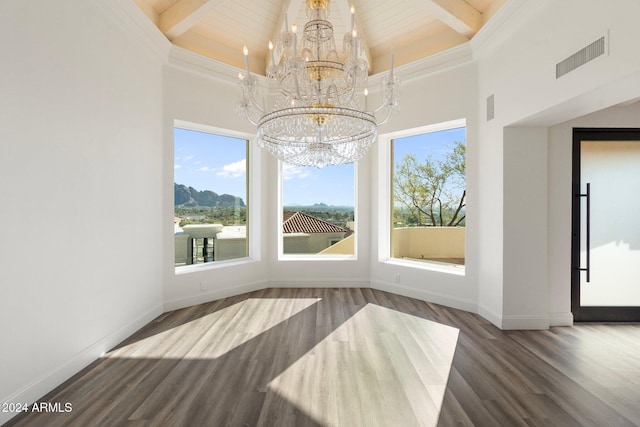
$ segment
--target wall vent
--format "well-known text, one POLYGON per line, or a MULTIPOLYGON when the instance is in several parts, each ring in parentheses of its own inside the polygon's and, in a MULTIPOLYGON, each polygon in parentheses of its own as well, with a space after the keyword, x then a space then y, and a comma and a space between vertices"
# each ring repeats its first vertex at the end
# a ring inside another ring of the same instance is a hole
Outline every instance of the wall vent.
POLYGON ((602 37, 565 59, 556 65, 556 79, 557 79, 581 66, 606 53, 606 37, 602 35, 602 37))
POLYGON ((487 121, 489 121, 493 119, 495 114, 494 99, 494 93, 487 98, 486 103, 486 109, 487 121))

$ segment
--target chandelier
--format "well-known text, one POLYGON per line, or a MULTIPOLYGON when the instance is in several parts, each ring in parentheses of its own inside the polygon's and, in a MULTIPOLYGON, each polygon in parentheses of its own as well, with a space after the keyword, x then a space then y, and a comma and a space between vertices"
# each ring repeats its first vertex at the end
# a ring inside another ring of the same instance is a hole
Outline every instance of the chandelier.
POLYGON ((351 6, 351 30, 344 36, 342 54, 338 53, 334 39, 333 26, 328 20, 330 0, 306 0, 309 21, 304 26, 301 43, 299 43, 296 23, 289 29, 285 15, 285 30, 279 36, 275 44, 268 42, 272 61, 265 72, 271 87, 277 87, 277 94, 270 108, 266 106, 258 85, 257 78, 250 73, 247 47, 243 48, 246 70, 239 73, 239 85, 241 96, 239 106, 251 123, 257 127, 257 144, 279 159, 293 165, 323 167, 327 165, 356 162, 364 156, 377 137, 377 127, 387 122, 392 111, 398 108, 399 78, 393 74, 393 54, 389 73, 383 77, 381 90, 382 102, 376 109, 367 109, 367 91, 368 63, 361 53, 361 39, 358 35, 354 20, 354 8, 351 6), (280 56, 279 64, 275 62, 274 48, 280 56))

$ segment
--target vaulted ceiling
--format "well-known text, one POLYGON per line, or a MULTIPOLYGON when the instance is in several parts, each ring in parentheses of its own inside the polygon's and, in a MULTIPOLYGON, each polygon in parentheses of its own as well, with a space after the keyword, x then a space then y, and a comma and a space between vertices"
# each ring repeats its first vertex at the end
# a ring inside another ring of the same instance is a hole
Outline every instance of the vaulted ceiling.
MULTIPOLYGON (((333 23, 336 45, 341 50, 343 35, 351 28, 351 6, 355 7, 355 25, 359 36, 363 41, 363 51, 369 62, 370 74, 376 74, 389 69, 391 52, 396 66, 412 62, 467 42, 491 19, 507 0, 331 0, 329 20, 333 23)), ((285 18, 289 25, 296 23, 301 29, 308 20, 306 0, 134 0, 137 5, 168 39, 177 46, 240 68, 244 68, 243 46, 248 46, 251 71, 263 75, 270 59, 268 44, 270 40, 275 41, 285 26, 285 18)))

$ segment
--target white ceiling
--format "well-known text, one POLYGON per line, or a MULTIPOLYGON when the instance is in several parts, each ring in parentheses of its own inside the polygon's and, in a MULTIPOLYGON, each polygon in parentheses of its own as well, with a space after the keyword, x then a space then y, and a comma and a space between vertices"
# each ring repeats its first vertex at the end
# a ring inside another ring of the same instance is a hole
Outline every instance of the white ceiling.
MULTIPOLYGON (((364 52, 369 62, 371 75, 389 69, 391 52, 396 66, 412 62, 466 42, 472 38, 507 0, 331 0, 329 20, 333 23, 336 44, 340 50, 342 46, 342 37, 349 30, 351 18, 350 7, 355 6, 355 19, 358 36, 363 39, 364 52)), ((175 45, 240 68, 244 68, 243 46, 248 46, 251 71, 263 75, 270 59, 268 44, 270 40, 275 41, 279 33, 284 30, 285 13, 288 18, 289 27, 294 21, 301 29, 308 20, 306 2, 302 0, 133 0, 137 5, 170 41, 175 45)))

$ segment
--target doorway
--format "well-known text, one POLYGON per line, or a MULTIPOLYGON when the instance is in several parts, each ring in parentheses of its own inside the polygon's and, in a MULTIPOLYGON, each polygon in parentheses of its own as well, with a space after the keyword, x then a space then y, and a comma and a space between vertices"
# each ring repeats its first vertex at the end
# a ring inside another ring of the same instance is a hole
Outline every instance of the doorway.
POLYGON ((572 310, 575 321, 612 321, 617 322, 640 321, 640 128, 606 129, 573 128, 573 166, 572 245, 572 310))

